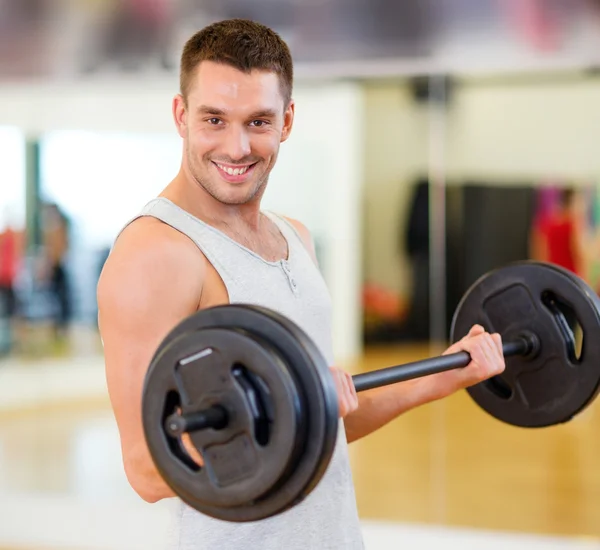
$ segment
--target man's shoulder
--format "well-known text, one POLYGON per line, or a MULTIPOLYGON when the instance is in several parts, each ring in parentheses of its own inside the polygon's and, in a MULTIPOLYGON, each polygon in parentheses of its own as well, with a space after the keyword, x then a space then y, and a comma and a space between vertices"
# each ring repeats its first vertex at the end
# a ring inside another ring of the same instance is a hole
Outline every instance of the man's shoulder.
POLYGON ((115 241, 115 248, 118 246, 130 248, 135 247, 147 248, 151 250, 157 250, 164 246, 182 246, 187 245, 191 247, 193 243, 190 238, 171 226, 157 218, 152 216, 140 216, 128 224, 120 233, 115 241))
POLYGON ((156 218, 149 216, 142 216, 133 221, 123 229, 115 241, 109 259, 115 261, 123 260, 132 266, 139 262, 139 265, 152 266, 156 269, 166 270, 195 267, 200 267, 205 263, 205 258, 201 251, 190 238, 174 228, 156 218))
POLYGON ((185 299, 191 303, 197 303, 203 286, 207 271, 205 257, 189 238, 158 220, 150 218, 140 218, 128 225, 119 235, 104 265, 98 284, 98 298, 106 303, 129 302, 150 299, 158 303, 165 296, 170 296, 172 300, 185 300, 177 297, 185 294, 185 299))

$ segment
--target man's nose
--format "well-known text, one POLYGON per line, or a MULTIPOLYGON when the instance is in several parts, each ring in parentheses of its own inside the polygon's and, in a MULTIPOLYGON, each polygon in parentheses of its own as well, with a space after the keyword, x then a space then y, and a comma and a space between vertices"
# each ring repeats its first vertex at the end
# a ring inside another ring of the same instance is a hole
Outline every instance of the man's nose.
POLYGON ((233 162, 240 161, 249 156, 251 152, 250 141, 248 134, 243 128, 232 126, 229 130, 227 138, 225 153, 230 157, 233 162))

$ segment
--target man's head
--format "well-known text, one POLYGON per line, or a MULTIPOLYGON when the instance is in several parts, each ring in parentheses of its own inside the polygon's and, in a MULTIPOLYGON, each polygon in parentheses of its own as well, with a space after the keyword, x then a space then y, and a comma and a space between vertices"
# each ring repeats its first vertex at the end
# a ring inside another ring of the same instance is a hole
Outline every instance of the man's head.
POLYGON ((245 20, 234 19, 216 23, 203 29, 189 39, 184 47, 181 60, 180 93, 174 100, 173 111, 179 133, 184 140, 185 150, 184 167, 196 182, 218 201, 225 204, 243 204, 261 196, 277 158, 280 144, 289 137, 293 121, 294 105, 291 96, 293 85, 293 65, 289 48, 275 32, 261 24, 245 20))

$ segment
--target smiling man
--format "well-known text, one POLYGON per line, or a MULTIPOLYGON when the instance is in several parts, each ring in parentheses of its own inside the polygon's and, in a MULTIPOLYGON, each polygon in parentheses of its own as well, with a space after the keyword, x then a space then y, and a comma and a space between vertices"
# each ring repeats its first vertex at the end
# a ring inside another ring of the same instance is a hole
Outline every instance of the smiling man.
POLYGON ((449 348, 448 353, 465 349, 473 360, 467 368, 356 394, 349 374, 333 366, 330 294, 318 269, 311 237, 303 223, 261 209, 261 201, 281 144, 290 136, 296 108, 292 99, 293 65, 288 47, 273 30, 249 20, 226 20, 207 27, 189 39, 182 52, 180 92, 173 100, 173 118, 184 147, 180 171, 159 196, 144 207, 122 230, 106 263, 98 287, 99 323, 104 347, 108 388, 120 435, 125 472, 133 489, 146 501, 154 502, 175 496, 155 468, 144 439, 141 412, 142 385, 149 363, 160 342, 177 323, 200 309, 228 303, 249 303, 271 308, 296 322, 313 340, 330 364, 338 388, 341 427, 332 461, 318 486, 302 503, 273 518, 251 523, 229 523, 206 517, 177 500, 177 522, 170 544, 180 550, 258 548, 262 550, 363 549, 348 454, 348 443, 364 437, 410 409, 445 396, 503 371, 504 363, 499 335, 486 334, 481 327, 474 327, 462 341, 449 348))

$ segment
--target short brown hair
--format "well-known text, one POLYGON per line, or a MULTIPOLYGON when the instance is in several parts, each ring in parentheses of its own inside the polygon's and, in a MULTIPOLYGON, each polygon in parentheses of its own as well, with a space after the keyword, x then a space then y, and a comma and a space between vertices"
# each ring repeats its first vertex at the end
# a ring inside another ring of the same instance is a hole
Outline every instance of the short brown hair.
POLYGON ((270 71, 279 75, 286 108, 291 100, 293 84, 293 65, 291 53, 287 45, 275 31, 257 22, 243 19, 230 19, 211 24, 198 32, 189 39, 184 46, 181 58, 180 81, 180 92, 187 99, 191 77, 201 61, 211 61, 230 65, 244 72, 249 72, 254 69, 270 71))

